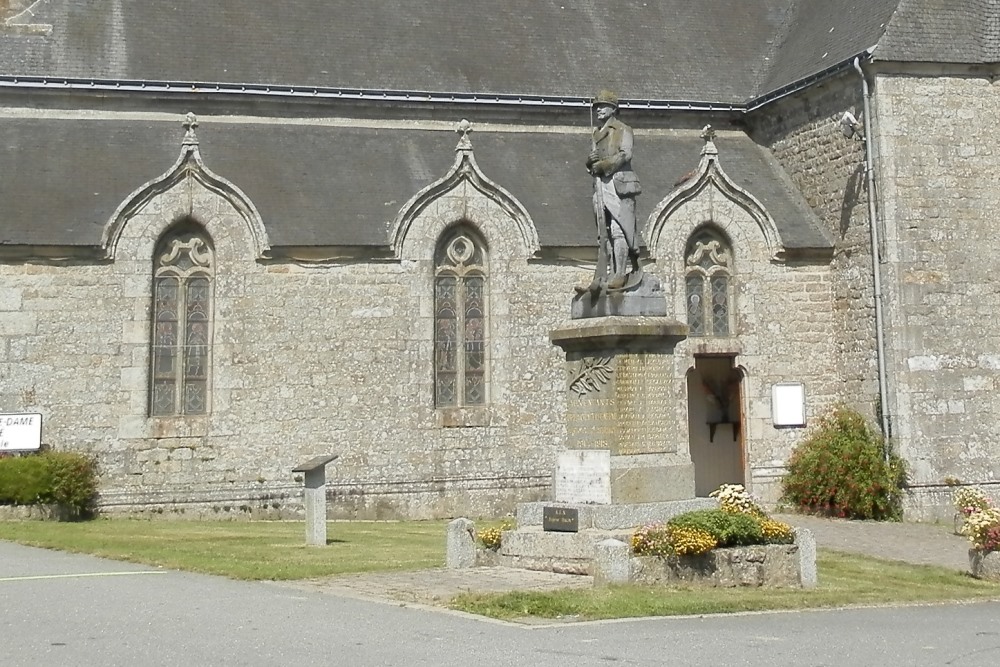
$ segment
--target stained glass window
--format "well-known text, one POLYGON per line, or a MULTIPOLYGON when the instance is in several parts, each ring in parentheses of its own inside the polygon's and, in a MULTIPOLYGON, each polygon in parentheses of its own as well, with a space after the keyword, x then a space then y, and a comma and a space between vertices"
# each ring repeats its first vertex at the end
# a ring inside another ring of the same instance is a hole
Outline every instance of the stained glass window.
POLYGON ((485 245, 476 233, 467 227, 461 226, 446 233, 439 244, 435 259, 434 346, 434 366, 435 404, 439 407, 477 406, 486 404, 488 399, 488 359, 487 282, 485 245))
POLYGON ((157 416, 208 414, 209 408, 209 375, 211 350, 214 255, 208 236, 199 229, 187 228, 169 233, 160 241, 154 256, 154 283, 151 353, 150 415, 157 416))
POLYGON ((733 262, 731 247, 715 229, 708 227, 697 231, 689 241, 685 257, 686 270, 685 281, 686 307, 690 336, 727 336, 732 334, 733 298, 733 262))

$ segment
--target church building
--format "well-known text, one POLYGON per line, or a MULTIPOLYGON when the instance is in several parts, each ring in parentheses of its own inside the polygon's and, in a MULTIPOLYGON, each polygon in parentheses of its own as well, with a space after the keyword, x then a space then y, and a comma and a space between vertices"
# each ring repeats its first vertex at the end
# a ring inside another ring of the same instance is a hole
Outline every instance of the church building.
POLYGON ((595 273, 597 238, 587 161, 594 125, 591 101, 602 89, 617 93, 619 116, 635 132, 632 165, 643 187, 636 200, 643 269, 662 284, 669 316, 688 327, 670 372, 678 425, 668 434, 690 452, 697 496, 734 482, 774 504, 791 451, 833 405, 849 405, 869 416, 909 465, 908 518, 950 517, 951 483, 977 484, 1000 491, 1000 353, 997 233, 1000 208, 1000 0, 745 0, 580 2, 451 0, 397 2, 185 0, 0 0, 0 414, 41 413, 46 446, 92 454, 100 467, 102 512, 190 516, 292 516, 301 511, 302 481, 291 469, 316 456, 338 454, 326 473, 331 518, 413 518, 496 515, 523 501, 550 498, 556 459, 566 445, 567 376, 550 333, 570 318, 570 299, 595 273))

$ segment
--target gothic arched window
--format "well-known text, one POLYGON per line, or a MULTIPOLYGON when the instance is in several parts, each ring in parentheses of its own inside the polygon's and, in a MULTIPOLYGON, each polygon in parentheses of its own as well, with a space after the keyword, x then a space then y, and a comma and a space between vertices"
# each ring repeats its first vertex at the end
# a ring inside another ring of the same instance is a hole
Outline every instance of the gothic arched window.
POLYGON ((191 225, 171 230, 159 241, 154 255, 153 278, 154 283, 152 325, 150 388, 150 412, 151 416, 202 415, 209 412, 210 355, 212 339, 214 256, 211 240, 201 228, 191 225))
POLYGON ((729 336, 732 332, 733 298, 733 261, 732 250, 721 234, 711 228, 702 228, 689 239, 685 255, 686 310, 690 336, 729 336))
POLYGON ((487 313, 487 266, 485 245, 479 236, 467 226, 459 226, 448 231, 442 236, 435 254, 434 301, 434 376, 435 406, 443 407, 481 406, 487 403, 488 330, 487 313))

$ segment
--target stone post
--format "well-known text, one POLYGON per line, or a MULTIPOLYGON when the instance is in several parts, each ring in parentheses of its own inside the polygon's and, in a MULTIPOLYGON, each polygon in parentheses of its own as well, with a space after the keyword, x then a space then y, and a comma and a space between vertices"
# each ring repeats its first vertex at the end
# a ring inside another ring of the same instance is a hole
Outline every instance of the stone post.
POLYGON ((326 546, 327 536, 326 524, 327 520, 327 514, 325 476, 326 465, 336 459, 340 455, 329 455, 314 458, 293 469, 293 473, 304 473, 304 500, 306 519, 306 545, 326 546))
POLYGON ((447 530, 446 567, 455 569, 475 567, 476 563, 475 523, 466 518, 458 518, 448 523, 447 530))
POLYGON ((800 585, 804 588, 812 588, 817 585, 816 544, 815 538, 810 530, 802 528, 796 528, 795 531, 794 543, 798 546, 798 550, 800 585))
POLYGON ((619 584, 628 583, 630 579, 631 563, 631 551, 628 545, 619 540, 609 538, 598 543, 595 547, 594 567, 593 574, 595 586, 605 586, 609 584, 619 584))

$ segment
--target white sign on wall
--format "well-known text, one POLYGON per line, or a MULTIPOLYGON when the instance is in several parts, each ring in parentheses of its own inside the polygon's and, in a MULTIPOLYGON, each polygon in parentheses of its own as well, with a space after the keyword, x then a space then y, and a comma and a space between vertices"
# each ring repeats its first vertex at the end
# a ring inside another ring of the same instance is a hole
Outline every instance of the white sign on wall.
POLYGON ((21 413, 19 414, 0 414, 0 451, 39 450, 41 443, 42 415, 38 413, 21 413))
POLYGON ((805 408, 804 385, 798 382, 787 382, 772 385, 772 422, 775 427, 797 427, 805 426, 805 408))

